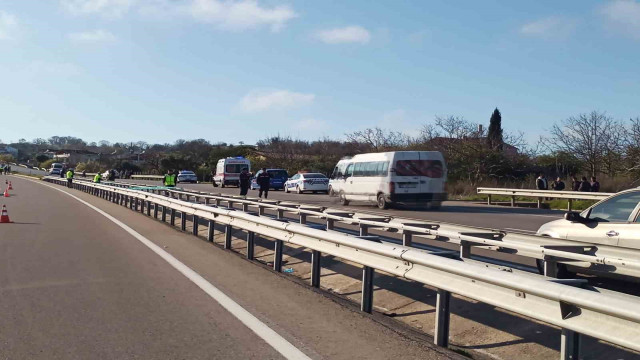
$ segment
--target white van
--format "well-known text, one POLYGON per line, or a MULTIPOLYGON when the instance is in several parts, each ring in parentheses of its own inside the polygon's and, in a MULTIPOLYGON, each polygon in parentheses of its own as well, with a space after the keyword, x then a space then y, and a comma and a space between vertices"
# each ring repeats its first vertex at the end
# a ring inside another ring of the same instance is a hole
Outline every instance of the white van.
POLYGON ((341 204, 348 205, 350 201, 359 201, 374 202, 380 209, 386 209, 390 204, 400 203, 424 204, 434 209, 439 208, 441 204, 447 197, 445 186, 446 180, 446 167, 444 159, 440 152, 428 151, 400 151, 394 152, 359 154, 350 159, 343 159, 336 166, 332 175, 330 191, 339 198, 341 204))
POLYGON ((227 185, 239 186, 239 175, 243 168, 247 168, 250 172, 251 169, 249 160, 243 157, 228 157, 224 159, 221 159, 217 162, 216 171, 212 181, 215 188, 219 185, 224 188, 227 185))
POLYGON ((63 164, 61 163, 52 163, 50 168, 49 170, 49 174, 52 175, 60 175, 60 174, 63 169, 63 164))

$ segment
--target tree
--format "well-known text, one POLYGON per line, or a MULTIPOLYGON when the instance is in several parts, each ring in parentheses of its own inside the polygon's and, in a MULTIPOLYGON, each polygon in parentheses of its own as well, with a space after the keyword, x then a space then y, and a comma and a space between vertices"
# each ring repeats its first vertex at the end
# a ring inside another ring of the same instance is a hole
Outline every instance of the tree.
POLYGON ((487 139, 488 144, 491 149, 495 149, 502 150, 504 141, 503 140, 503 130, 501 124, 501 114, 498 108, 495 109, 491 116, 488 130, 487 139))
POLYGON ((348 141, 358 144, 361 144, 369 147, 371 151, 375 152, 390 151, 397 150, 407 146, 410 142, 408 137, 401 132, 393 131, 386 131, 377 127, 375 128, 369 128, 364 130, 346 134, 348 141))
MULTIPOLYGON (((603 164, 612 165, 617 159, 613 156, 615 152, 619 152, 622 146, 626 141, 626 129, 621 123, 603 113, 594 111, 588 114, 582 114, 568 118, 553 126, 551 130, 550 146, 552 150, 564 152, 571 154, 583 162, 593 177, 603 169, 603 164)), ((606 166, 611 168, 603 170, 612 170, 613 166, 606 166)))

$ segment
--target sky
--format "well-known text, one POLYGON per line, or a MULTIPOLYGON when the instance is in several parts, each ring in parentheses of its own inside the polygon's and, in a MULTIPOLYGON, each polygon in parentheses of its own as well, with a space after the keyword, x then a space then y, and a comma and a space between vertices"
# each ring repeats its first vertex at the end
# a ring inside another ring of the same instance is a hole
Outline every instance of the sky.
POLYGON ((375 126, 414 135, 437 116, 455 115, 486 126, 495 107, 500 108, 506 132, 523 132, 530 143, 546 133, 554 123, 572 116, 597 110, 621 120, 640 116, 640 0, 541 0, 537 1, 361 0, 0 0, 0 139, 5 142, 54 136, 76 136, 88 141, 171 143, 178 139, 205 139, 213 142, 252 143, 270 136, 280 135, 311 140, 325 137, 344 138, 343 134, 375 126))

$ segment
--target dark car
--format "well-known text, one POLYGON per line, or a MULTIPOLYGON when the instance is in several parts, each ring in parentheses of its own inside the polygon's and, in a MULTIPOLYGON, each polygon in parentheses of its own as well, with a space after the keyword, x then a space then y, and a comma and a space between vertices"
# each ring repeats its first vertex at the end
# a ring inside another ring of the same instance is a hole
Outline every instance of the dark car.
MULTIPOLYGON (((270 177, 270 189, 279 190, 284 190, 284 184, 288 179, 288 174, 286 170, 282 169, 268 169, 266 170, 270 177)), ((258 175, 263 172, 260 169, 251 180, 250 188, 253 190, 259 189, 259 185, 258 185, 256 180, 258 175)))

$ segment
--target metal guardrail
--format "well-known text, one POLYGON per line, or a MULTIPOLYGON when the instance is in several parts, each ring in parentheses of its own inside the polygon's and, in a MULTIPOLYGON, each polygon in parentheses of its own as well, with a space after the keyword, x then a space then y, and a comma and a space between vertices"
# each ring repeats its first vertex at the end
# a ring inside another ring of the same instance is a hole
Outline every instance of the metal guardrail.
MULTIPOLYGON (((575 283, 539 276, 508 273, 444 257, 441 252, 435 253, 404 246, 377 242, 341 233, 316 229, 305 225, 301 216, 301 225, 220 206, 191 202, 142 190, 80 181, 73 184, 74 188, 130 208, 158 219, 160 208, 162 221, 166 222, 167 214, 173 226, 179 212, 181 229, 186 232, 186 223, 191 216, 193 234, 197 236, 200 220, 208 221, 207 240, 213 241, 215 223, 225 225, 225 248, 230 249, 233 227, 247 232, 247 258, 253 261, 255 233, 274 239, 274 270, 281 271, 284 242, 312 249, 312 265, 311 286, 320 287, 321 254, 327 254, 363 265, 362 311, 371 312, 373 304, 373 272, 377 270, 434 287, 437 291, 436 318, 434 342, 441 346, 448 346, 449 339, 450 294, 457 294, 562 328, 561 359, 578 359, 582 334, 640 352, 640 302, 635 298, 615 293, 602 293, 595 289, 574 288, 575 283)), ((45 178, 49 183, 66 184, 61 178, 45 178)))
POLYGON ((132 180, 133 179, 148 180, 161 180, 165 177, 162 175, 131 175, 132 180))
POLYGON ((492 203, 492 195, 510 196, 512 207, 516 206, 516 196, 537 198, 537 205, 540 209, 545 198, 552 198, 567 199, 568 203, 567 210, 571 211, 573 200, 594 200, 598 201, 607 198, 615 193, 586 192, 568 191, 538 190, 520 189, 490 188, 484 188, 480 187, 476 189, 478 194, 487 194, 487 202, 490 206, 492 203))
MULTIPOLYGON (((277 212, 279 218, 286 212, 297 215, 306 222, 307 216, 325 219, 327 230, 334 230, 337 223, 359 226, 359 236, 367 236, 370 230, 382 230, 386 232, 402 234, 402 246, 412 246, 413 237, 418 236, 457 245, 462 257, 466 259, 471 258, 471 248, 475 247, 537 259, 542 262, 545 274, 555 277, 560 266, 569 266, 589 272, 623 275, 640 279, 640 249, 631 249, 572 240, 555 239, 546 237, 459 225, 433 221, 423 221, 362 213, 341 209, 334 209, 291 202, 245 198, 230 195, 216 194, 177 188, 171 189, 164 188, 149 190, 158 193, 169 194, 180 199, 185 198, 189 201, 193 198, 196 202, 213 203, 218 207, 223 203, 230 207, 241 205, 243 211, 248 211, 252 208, 257 209, 259 214, 263 214, 266 208, 277 212)), ((122 187, 148 187, 148 184, 118 182, 111 185, 122 187)))

